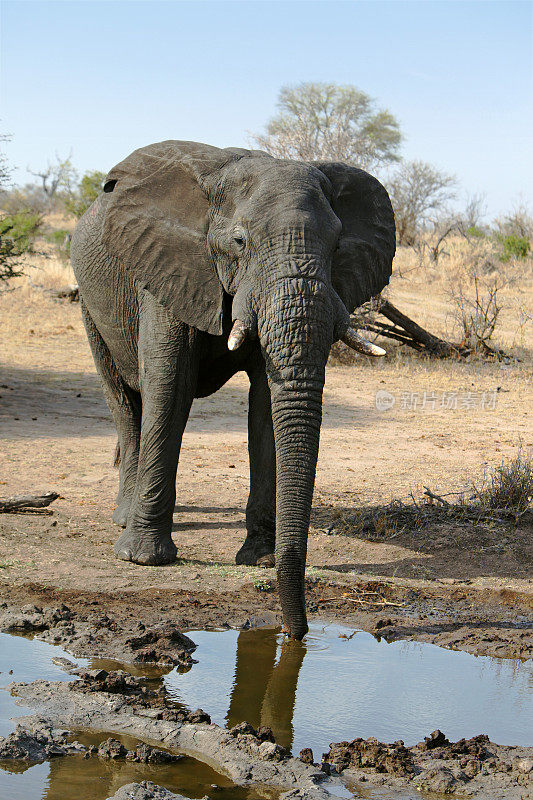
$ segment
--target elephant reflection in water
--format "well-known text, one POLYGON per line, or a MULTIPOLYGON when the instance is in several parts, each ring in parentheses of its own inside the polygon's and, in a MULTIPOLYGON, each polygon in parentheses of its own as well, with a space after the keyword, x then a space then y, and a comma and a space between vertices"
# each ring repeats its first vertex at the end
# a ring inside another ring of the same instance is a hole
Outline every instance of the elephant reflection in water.
POLYGON ((234 685, 226 718, 227 726, 231 727, 243 721, 247 721, 255 727, 267 726, 272 729, 276 742, 290 751, 293 741, 293 727, 292 723, 299 672, 302 665, 306 650, 305 645, 295 641, 282 641, 280 659, 276 664, 277 640, 277 630, 266 629, 261 631, 255 630, 241 631, 238 636, 234 685))
MULTIPOLYGON (((292 640, 283 640, 280 657, 276 664, 278 629, 240 631, 237 641, 235 676, 226 722, 228 728, 246 720, 255 727, 266 726, 271 728, 277 743, 290 750, 293 742, 293 717, 298 679, 306 650, 305 644, 292 640)), ((97 758, 85 759, 76 755, 51 761, 44 800, 104 800, 126 783, 150 779, 174 791, 201 797, 208 793, 210 786, 216 783, 220 788, 216 796, 222 800, 242 800, 257 796, 250 787, 236 787, 205 764, 188 758, 178 764, 162 765, 150 765, 119 761, 104 761, 97 758)), ((148 672, 155 685, 162 685, 164 677, 171 669, 154 668, 148 672)), ((85 744, 98 744, 107 735, 86 733, 77 737, 85 744)), ((116 663, 94 660, 90 665, 95 668, 117 669, 116 663)), ((114 734, 115 738, 121 738, 129 749, 136 746, 136 740, 114 734)), ((146 675, 147 669, 143 666, 139 674, 146 675)))

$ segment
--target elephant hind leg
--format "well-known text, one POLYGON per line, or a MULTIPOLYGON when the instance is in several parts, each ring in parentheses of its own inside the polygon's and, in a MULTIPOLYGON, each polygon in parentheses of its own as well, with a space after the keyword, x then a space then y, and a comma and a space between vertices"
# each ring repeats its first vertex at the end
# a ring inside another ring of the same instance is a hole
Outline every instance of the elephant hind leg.
POLYGON ((115 452, 114 464, 119 467, 119 490, 117 498, 117 507, 113 514, 113 521, 121 527, 126 527, 128 514, 135 488, 139 452, 141 419, 141 402, 140 395, 129 387, 120 376, 107 346, 96 327, 89 313, 81 301, 82 315, 93 357, 101 380, 106 401, 114 420, 118 436, 118 440, 115 452))
POLYGON ((247 534, 246 539, 236 556, 236 564, 255 565, 268 567, 274 565, 275 535, 275 488, 276 478, 274 438, 272 424, 270 392, 268 386, 263 361, 254 371, 249 371, 250 383, 248 425, 248 441, 250 472, 250 492, 246 510, 246 522, 247 534))

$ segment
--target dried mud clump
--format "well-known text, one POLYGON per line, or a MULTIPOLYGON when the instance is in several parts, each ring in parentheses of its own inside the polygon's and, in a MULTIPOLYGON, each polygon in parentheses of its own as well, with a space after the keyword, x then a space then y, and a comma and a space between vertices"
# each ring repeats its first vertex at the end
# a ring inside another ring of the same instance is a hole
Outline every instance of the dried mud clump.
POLYGON ((248 722, 241 722, 229 730, 229 732, 232 736, 237 737, 243 735, 250 735, 260 742, 268 742, 275 743, 274 735, 271 728, 267 726, 262 726, 256 729, 248 722))
MULTIPOLYGON (((193 711, 189 711, 185 709, 178 709, 165 707, 161 709, 152 709, 143 715, 156 720, 160 720, 168 722, 177 723, 189 722, 190 723, 211 723, 211 716, 200 708, 193 711)), ((164 697, 164 688, 162 693, 164 697)))
POLYGON ((385 744, 372 737, 367 739, 357 738, 350 742, 342 742, 330 745, 330 750, 323 758, 322 766, 325 771, 340 773, 347 768, 369 768, 381 773, 395 774, 404 777, 410 776, 415 772, 411 753, 401 740, 392 744, 385 744))
POLYGON ((266 726, 261 726, 256 730, 250 723, 242 722, 230 729, 229 732, 238 741, 240 746, 247 747, 258 748, 258 754, 264 760, 268 761, 281 762, 287 757, 287 752, 285 748, 276 743, 271 728, 266 726))
POLYGON ((53 608, 44 609, 35 605, 26 605, 20 608, 10 608, 6 602, 0 605, 0 629, 7 632, 28 632, 42 631, 55 626, 58 622, 72 619, 74 615, 68 607, 64 605, 53 608))
POLYGON ((110 658, 130 663, 142 663, 173 667, 177 666, 186 668, 195 663, 191 653, 197 646, 175 626, 167 622, 148 624, 138 622, 133 626, 109 615, 95 612, 77 614, 64 605, 54 608, 44 608, 34 605, 25 606, 19 609, 1 603, 0 608, 0 631, 36 632, 39 639, 55 645, 60 645, 76 656, 92 658, 110 658))
POLYGON ((149 690, 144 684, 144 680, 135 677, 121 670, 108 672, 102 669, 94 669, 92 670, 77 670, 76 674, 80 676, 80 680, 69 684, 70 688, 75 691, 88 692, 106 692, 112 694, 119 694, 129 698, 143 698, 154 697, 165 692, 164 690, 154 691, 149 690))
POLYGON ((401 740, 392 744, 385 744, 374 738, 360 739, 332 744, 328 753, 324 754, 321 769, 327 773, 340 773, 346 770, 363 770, 363 779, 369 779, 372 773, 386 773, 390 776, 387 780, 402 779, 415 785, 417 790, 447 794, 463 794, 477 796, 494 797, 496 792, 502 792, 501 796, 529 798, 533 793, 523 792, 522 787, 532 788, 533 760, 530 748, 495 745, 485 734, 451 743, 440 730, 435 730, 416 745, 407 748, 401 740))
POLYGON ((118 740, 113 738, 109 738, 101 743, 96 751, 97 758, 115 760, 125 760, 130 762, 148 764, 160 764, 177 762, 183 759, 183 755, 175 754, 156 748, 144 743, 138 745, 135 749, 129 750, 118 740))
POLYGON ((69 731, 56 729, 45 723, 39 723, 34 730, 30 731, 19 725, 14 732, 0 740, 0 761, 11 760, 21 760, 39 763, 49 759, 74 753, 80 753, 85 751, 85 747, 76 742, 69 742, 69 731))

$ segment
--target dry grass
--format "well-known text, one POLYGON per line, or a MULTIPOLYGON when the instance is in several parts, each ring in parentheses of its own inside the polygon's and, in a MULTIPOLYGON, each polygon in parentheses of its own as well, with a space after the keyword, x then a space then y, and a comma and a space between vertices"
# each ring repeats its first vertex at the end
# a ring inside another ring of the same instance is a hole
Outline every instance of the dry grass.
POLYGON ((497 528, 506 522, 517 522, 528 510, 533 497, 533 460, 520 449, 515 458, 506 461, 494 469, 479 489, 474 484, 468 490, 439 495, 426 486, 423 495, 417 500, 412 494, 408 502, 396 499, 387 504, 357 509, 349 514, 336 510, 331 515, 334 520, 333 526, 337 533, 364 537, 372 541, 380 541, 393 539, 406 532, 420 531, 437 524, 458 527, 470 527, 497 528))
POLYGON ((475 298, 477 279, 479 289, 486 294, 495 283, 501 286, 497 295, 502 306, 493 338, 494 344, 531 363, 533 351, 533 258, 511 259, 505 263, 498 258, 498 245, 489 238, 467 240, 460 235, 449 239, 437 264, 430 261, 426 254, 419 255, 413 248, 399 247, 395 258, 393 274, 388 292, 391 301, 429 331, 447 340, 459 342, 465 334, 455 298, 459 296, 475 298))
POLYGON ((480 491, 476 490, 478 502, 482 508, 498 511, 507 511, 515 515, 520 515, 525 512, 533 498, 533 461, 532 457, 523 453, 521 448, 516 457, 503 463, 494 470, 488 480, 480 491))

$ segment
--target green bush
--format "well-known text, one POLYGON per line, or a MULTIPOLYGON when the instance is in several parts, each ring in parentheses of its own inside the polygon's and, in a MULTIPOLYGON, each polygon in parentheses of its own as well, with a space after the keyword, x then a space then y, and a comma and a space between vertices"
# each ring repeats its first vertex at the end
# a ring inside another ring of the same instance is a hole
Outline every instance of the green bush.
POLYGON ((471 238, 484 238, 486 235, 484 231, 480 227, 476 225, 471 225, 473 226, 468 227, 466 231, 467 236, 471 238))
POLYGON ((66 209, 71 213, 78 218, 82 216, 96 198, 101 191, 102 183, 106 174, 96 170, 94 171, 86 172, 75 189, 71 191, 64 204, 66 209))
POLYGON ((0 216, 0 280, 4 280, 21 275, 20 260, 25 253, 32 251, 35 239, 39 233, 42 223, 41 215, 28 212, 19 212, 15 214, 0 216))
POLYGON ((500 260, 506 262, 510 260, 513 257, 520 259, 526 258, 530 249, 530 244, 528 239, 524 236, 512 235, 503 235, 499 234, 497 238, 503 249, 500 260))

